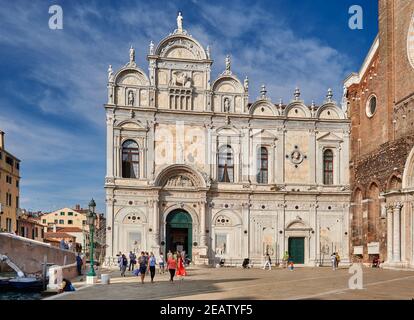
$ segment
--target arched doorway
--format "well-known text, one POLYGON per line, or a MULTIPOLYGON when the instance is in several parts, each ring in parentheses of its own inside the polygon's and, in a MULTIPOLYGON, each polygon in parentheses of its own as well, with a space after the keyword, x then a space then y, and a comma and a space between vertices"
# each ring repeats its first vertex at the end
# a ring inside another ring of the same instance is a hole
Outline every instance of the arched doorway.
POLYGON ((169 213, 166 220, 166 251, 171 250, 172 252, 184 250, 191 260, 192 252, 192 219, 190 215, 184 210, 180 209, 176 209, 169 213))

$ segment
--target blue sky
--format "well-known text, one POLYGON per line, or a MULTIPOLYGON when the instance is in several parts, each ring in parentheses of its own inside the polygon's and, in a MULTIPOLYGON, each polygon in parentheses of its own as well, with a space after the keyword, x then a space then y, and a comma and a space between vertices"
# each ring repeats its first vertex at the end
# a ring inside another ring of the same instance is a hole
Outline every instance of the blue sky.
POLYGON ((6 132, 6 149, 21 159, 21 207, 32 210, 49 211, 78 203, 85 207, 92 196, 96 198, 99 211, 104 211, 105 141, 105 119, 103 105, 106 101, 107 68, 110 63, 115 70, 128 62, 130 43, 136 48, 136 62, 147 71, 146 56, 150 39, 156 44, 176 28, 176 11, 182 10, 184 18, 184 28, 205 46, 210 45, 213 63, 212 79, 224 70, 224 58, 227 53, 232 55, 232 71, 242 79, 247 75, 249 79, 250 102, 259 97, 259 86, 266 84, 269 95, 275 103, 281 97, 285 102, 291 99, 295 86, 299 86, 304 100, 309 104, 314 100, 319 103, 323 100, 329 87, 334 89, 335 97, 339 102, 342 92, 342 80, 352 71, 358 70, 378 31, 377 14, 377 0, 305 0, 229 1, 223 2, 194 0, 190 1, 22 1, 0 0, 0 129, 6 132), (348 8, 356 3, 364 8, 364 30, 352 30, 348 28, 348 8), (63 12, 63 30, 48 29, 49 7, 54 4, 62 5, 63 12))

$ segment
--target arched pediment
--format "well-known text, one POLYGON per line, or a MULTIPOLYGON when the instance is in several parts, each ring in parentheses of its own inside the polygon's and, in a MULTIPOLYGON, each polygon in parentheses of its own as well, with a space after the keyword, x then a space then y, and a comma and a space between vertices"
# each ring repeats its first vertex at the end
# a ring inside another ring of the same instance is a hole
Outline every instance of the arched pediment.
POLYGON ((311 116, 310 110, 302 103, 300 102, 295 102, 290 104, 285 108, 284 112, 286 117, 297 118, 310 118, 311 116))
POLYGON ((206 52, 199 42, 191 37, 186 35, 181 34, 179 35, 172 35, 162 40, 159 44, 155 52, 155 54, 163 58, 183 59, 196 60, 206 60, 207 58, 206 52))
POLYGON ((215 227, 220 227, 233 226, 231 227, 237 226, 241 226, 242 224, 242 220, 239 214, 233 210, 223 209, 218 212, 214 215, 213 220, 212 220, 215 227))
POLYGON ((204 178, 198 171, 187 165, 172 165, 160 171, 155 181, 155 185, 160 187, 167 188, 179 189, 183 189, 206 188, 206 182, 204 178))
POLYGON ((277 116, 278 114, 278 110, 277 112, 276 108, 270 101, 266 100, 259 100, 252 104, 249 110, 250 115, 265 116, 277 116))
POLYGON ((216 129, 215 133, 220 136, 240 136, 240 134, 239 130, 235 127, 231 125, 225 125, 227 126, 223 126, 216 129))
POLYGON ((228 74, 230 75, 224 75, 215 80, 212 86, 212 89, 214 93, 222 93, 226 94, 227 93, 240 94, 244 93, 244 87, 236 76, 232 75, 228 74))
POLYGON ((148 78, 144 71, 137 67, 125 67, 118 71, 114 78, 115 80, 116 85, 131 86, 148 86, 150 83, 148 78))
POLYGON ((141 210, 129 207, 123 207, 125 208, 121 208, 116 214, 115 217, 115 221, 116 223, 129 224, 140 224, 147 223, 147 218, 146 216, 141 210))
POLYGON ((288 223, 286 227, 286 230, 292 231, 296 230, 300 231, 308 230, 312 229, 301 220, 299 218, 288 223))
POLYGON ((321 106, 317 111, 316 117, 320 119, 330 119, 328 120, 337 119, 345 119, 345 115, 343 111, 334 104, 330 103, 321 106))
POLYGON ((129 120, 125 120, 116 124, 115 126, 125 130, 146 130, 144 126, 138 121, 129 120))

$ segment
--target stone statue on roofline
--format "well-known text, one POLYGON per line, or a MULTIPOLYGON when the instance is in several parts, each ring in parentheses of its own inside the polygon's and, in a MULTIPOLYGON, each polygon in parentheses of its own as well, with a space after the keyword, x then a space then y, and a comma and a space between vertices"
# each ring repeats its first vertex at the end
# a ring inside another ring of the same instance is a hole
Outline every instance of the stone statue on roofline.
POLYGON ((183 30, 183 17, 181 11, 178 12, 177 21, 177 28, 178 32, 182 32, 183 30))

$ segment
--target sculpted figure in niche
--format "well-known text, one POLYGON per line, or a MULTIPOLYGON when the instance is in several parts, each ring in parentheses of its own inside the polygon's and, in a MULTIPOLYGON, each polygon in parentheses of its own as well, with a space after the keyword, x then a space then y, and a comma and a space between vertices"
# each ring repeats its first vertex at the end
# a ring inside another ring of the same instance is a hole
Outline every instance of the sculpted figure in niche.
POLYGON ((133 91, 130 90, 128 93, 128 105, 132 105, 130 106, 134 105, 134 95, 133 91))
POLYGON ((229 98, 225 98, 224 101, 224 112, 230 112, 230 103, 229 98))

